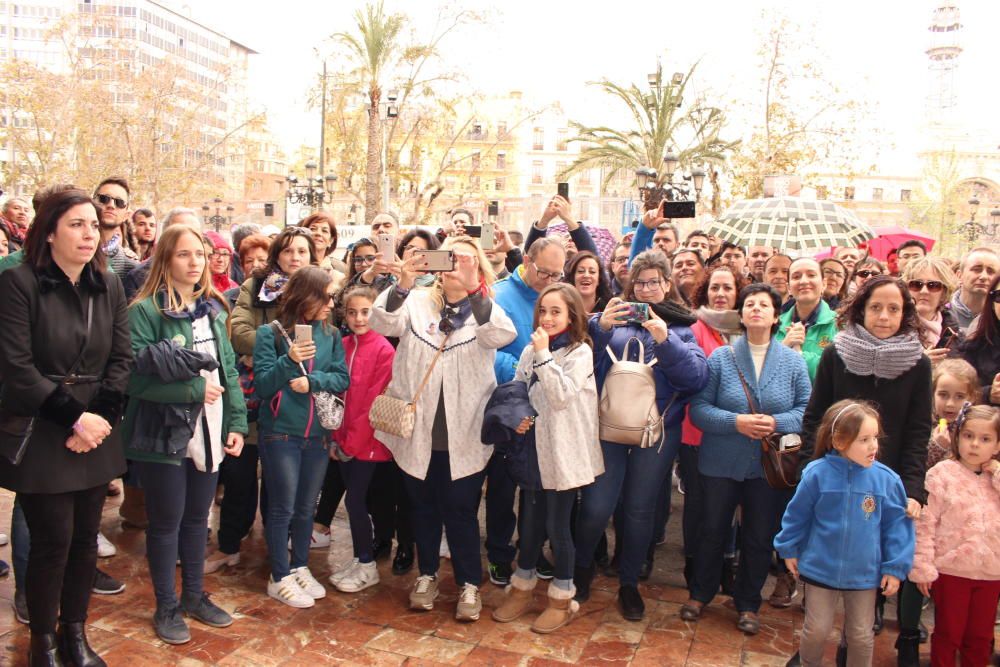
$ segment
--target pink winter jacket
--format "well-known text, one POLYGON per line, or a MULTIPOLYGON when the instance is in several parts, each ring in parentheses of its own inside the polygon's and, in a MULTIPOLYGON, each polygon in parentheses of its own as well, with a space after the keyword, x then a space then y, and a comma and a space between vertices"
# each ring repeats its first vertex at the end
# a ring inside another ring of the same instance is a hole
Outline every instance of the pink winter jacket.
MULTIPOLYGON (((726 344, 719 333, 714 328, 699 320, 690 327, 698 344, 704 352, 707 359, 714 350, 726 344)), ((702 437, 702 431, 693 425, 690 415, 690 404, 685 409, 685 417, 682 423, 682 437, 681 442, 686 445, 700 446, 702 437)))
POLYGON ((391 380, 395 350, 385 337, 373 330, 361 335, 351 335, 343 339, 344 350, 350 376, 350 384, 344 396, 345 412, 342 427, 332 433, 333 438, 345 453, 363 461, 388 461, 393 458, 385 445, 376 439, 368 415, 372 404, 377 396, 382 393, 391 380))
POLYGON ((914 566, 908 578, 915 583, 925 583, 935 581, 940 573, 974 580, 987 581, 1000 580, 1000 469, 993 473, 976 474, 955 460, 944 460, 928 471, 925 479, 928 501, 917 522, 914 566))

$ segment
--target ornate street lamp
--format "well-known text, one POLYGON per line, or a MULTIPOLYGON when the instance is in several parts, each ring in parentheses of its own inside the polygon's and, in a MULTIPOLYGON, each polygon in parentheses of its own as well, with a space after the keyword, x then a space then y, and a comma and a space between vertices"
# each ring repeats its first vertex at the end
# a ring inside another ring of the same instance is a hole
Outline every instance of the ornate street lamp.
POLYGON ((221 226, 224 223, 231 225, 234 208, 233 204, 227 204, 225 208, 227 215, 225 216, 221 215, 221 205, 223 200, 219 197, 212 199, 215 206, 215 211, 214 215, 208 216, 211 209, 208 203, 203 204, 202 209, 205 226, 213 226, 216 233, 220 232, 221 226))
POLYGON ((316 175, 317 163, 311 160, 305 163, 306 173, 304 180, 300 183, 298 177, 294 174, 289 174, 287 178, 288 186, 286 196, 289 203, 304 205, 311 210, 319 208, 324 204, 328 204, 332 202, 334 188, 338 177, 334 174, 327 174, 323 177, 316 175))
POLYGON ((968 201, 970 209, 970 219, 956 227, 955 231, 963 236, 971 249, 979 240, 983 236, 995 237, 1000 229, 998 222, 1000 218, 1000 208, 993 208, 990 212, 991 223, 987 224, 977 223, 975 219, 981 202, 975 194, 968 201))

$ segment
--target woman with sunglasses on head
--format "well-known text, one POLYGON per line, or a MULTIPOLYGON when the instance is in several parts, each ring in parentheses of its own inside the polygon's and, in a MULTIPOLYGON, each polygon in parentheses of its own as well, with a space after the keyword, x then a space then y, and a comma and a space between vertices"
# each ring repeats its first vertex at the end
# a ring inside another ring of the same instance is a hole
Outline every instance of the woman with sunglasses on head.
POLYGON ((986 305, 970 327, 971 332, 960 348, 962 357, 976 369, 982 386, 983 402, 1000 407, 1000 275, 990 283, 986 305))
POLYGON ((438 595, 439 546, 445 525, 459 595, 455 618, 460 621, 478 620, 482 606, 479 587, 483 577, 478 512, 485 470, 494 448, 481 445, 482 413, 496 385, 493 367, 496 351, 516 339, 516 330, 508 315, 492 300, 493 269, 475 240, 463 236, 446 240, 444 248, 455 252, 455 270, 440 273, 440 279, 428 288, 416 287, 416 258, 392 261, 387 267, 400 282, 378 295, 368 325, 383 336, 400 338, 387 395, 405 401, 416 401, 415 424, 409 437, 377 430, 374 435, 391 451, 404 475, 404 484, 410 497, 420 572, 408 598, 412 610, 431 610, 438 595))
POLYGON ((903 273, 903 280, 914 299, 917 313, 921 326, 921 340, 927 355, 935 365, 946 357, 956 355, 964 337, 961 328, 948 305, 952 294, 957 284, 954 274, 945 260, 937 257, 922 257, 908 262, 903 273))
MULTIPOLYGON (((624 619, 636 621, 643 619, 645 607, 638 589, 640 571, 653 536, 657 501, 664 481, 668 479, 681 442, 681 425, 688 400, 708 382, 708 369, 705 356, 689 328, 696 320, 676 299, 666 258, 660 251, 652 250, 641 253, 633 260, 627 288, 622 298, 612 298, 602 314, 591 318, 589 332, 593 340, 595 376, 599 395, 613 363, 605 347, 610 347, 616 358, 654 364, 657 410, 664 415, 661 443, 644 449, 602 440, 601 445, 606 471, 591 485, 583 488, 576 535, 576 570, 574 578, 578 602, 588 599, 594 574, 593 561, 596 546, 621 498, 624 512, 624 526, 619 534, 623 544, 619 565, 619 606, 624 619), (635 309, 634 302, 644 304, 649 318, 628 319, 635 309), (641 341, 645 358, 637 359, 639 345, 629 344, 633 337, 641 341)), ((628 400, 628 397, 610 397, 614 400, 628 400)))

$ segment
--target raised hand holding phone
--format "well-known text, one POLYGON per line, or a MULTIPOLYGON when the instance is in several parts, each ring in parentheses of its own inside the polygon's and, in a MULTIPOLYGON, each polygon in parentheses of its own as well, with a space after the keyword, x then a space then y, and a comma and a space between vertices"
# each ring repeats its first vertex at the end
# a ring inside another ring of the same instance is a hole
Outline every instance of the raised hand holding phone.
POLYGON ((453 254, 455 267, 453 271, 447 272, 444 275, 450 276, 458 280, 468 292, 476 290, 480 284, 478 261, 477 257, 470 252, 462 250, 455 249, 453 254))

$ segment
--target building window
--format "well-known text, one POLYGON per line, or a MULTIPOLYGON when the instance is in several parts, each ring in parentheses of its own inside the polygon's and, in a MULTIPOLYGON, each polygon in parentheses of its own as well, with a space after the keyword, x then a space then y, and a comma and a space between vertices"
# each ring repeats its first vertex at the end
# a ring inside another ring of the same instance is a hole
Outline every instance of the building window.
POLYGON ((844 200, 854 200, 855 196, 855 186, 847 186, 844 190, 844 200))
POLYGON ((582 186, 587 186, 591 185, 591 169, 586 169, 580 173, 579 178, 579 184, 582 186))
POLYGON ((825 186, 817 186, 817 199, 822 200, 826 200, 828 197, 828 188, 825 186))
POLYGON ((496 169, 501 170, 506 169, 506 152, 499 152, 497 155, 496 165, 496 169))
POLYGON ((540 127, 535 127, 533 131, 533 150, 544 150, 544 129, 540 127))
POLYGON ((556 150, 559 151, 568 151, 568 130, 564 129, 560 129, 558 132, 558 136, 556 150))
POLYGON ((543 184, 543 161, 537 160, 532 162, 532 184, 539 185, 543 184))
POLYGON ((498 139, 506 139, 507 135, 507 121, 499 121, 497 124, 497 129, 498 139))
POLYGON ((473 170, 477 170, 480 168, 481 160, 481 155, 479 151, 474 151, 472 154, 472 160, 471 165, 473 170))
POLYGON ((909 189, 901 189, 900 194, 900 202, 911 202, 912 191, 909 189))
POLYGON ((505 187, 505 178, 497 178, 495 181, 495 191, 500 192, 504 191, 505 187))
POLYGON ((883 188, 873 188, 872 195, 872 201, 883 201, 883 188))

